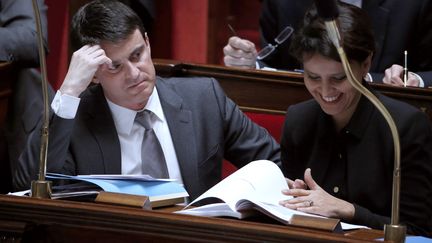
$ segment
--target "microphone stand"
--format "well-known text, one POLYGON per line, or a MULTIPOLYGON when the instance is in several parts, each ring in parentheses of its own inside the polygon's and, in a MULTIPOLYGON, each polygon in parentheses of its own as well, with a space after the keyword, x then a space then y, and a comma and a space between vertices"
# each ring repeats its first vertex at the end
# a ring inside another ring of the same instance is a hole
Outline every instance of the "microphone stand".
POLYGON ((399 210, 400 188, 400 176, 401 172, 400 163, 400 141, 396 125, 392 117, 388 111, 375 95, 374 95, 367 89, 354 77, 348 59, 344 50, 340 43, 341 40, 338 28, 335 20, 325 21, 326 29, 329 36, 336 48, 340 57, 342 64, 348 80, 353 87, 360 92, 373 103, 376 108, 381 112, 388 124, 393 138, 394 148, 394 168, 393 175, 392 198, 392 203, 391 224, 384 225, 385 241, 401 242, 405 242, 406 232, 406 226, 399 224, 399 210))
POLYGON ((40 160, 39 167, 38 179, 31 182, 31 197, 40 198, 51 198, 51 182, 45 180, 46 172, 47 157, 48 147, 49 123, 49 111, 48 86, 46 66, 45 52, 42 34, 42 29, 39 8, 36 0, 32 0, 33 8, 35 16, 36 27, 38 40, 38 47, 40 63, 41 71, 41 75, 42 83, 41 81, 43 100, 44 109, 43 118, 43 122, 41 134, 40 160))

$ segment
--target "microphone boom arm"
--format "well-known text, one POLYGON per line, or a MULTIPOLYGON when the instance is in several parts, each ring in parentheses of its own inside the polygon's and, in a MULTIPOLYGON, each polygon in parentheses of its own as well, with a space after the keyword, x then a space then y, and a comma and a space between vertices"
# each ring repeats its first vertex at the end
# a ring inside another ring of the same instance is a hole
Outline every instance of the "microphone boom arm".
POLYGON ((48 86, 46 64, 44 43, 43 43, 41 19, 38 5, 37 0, 32 0, 33 8, 35 16, 37 39, 38 37, 38 46, 42 83, 41 81, 43 100, 43 105, 44 109, 43 116, 43 121, 41 135, 40 159, 39 163, 39 167, 38 180, 32 181, 31 186, 31 196, 38 198, 51 198, 51 182, 45 180, 46 172, 47 157, 48 147, 49 125, 49 109, 48 86))
POLYGON ((385 119, 390 129, 392 135, 394 148, 394 167, 393 174, 392 197, 391 225, 386 224, 384 228, 385 236, 385 240, 392 240, 395 242, 405 242, 406 227, 399 224, 399 209, 400 189, 401 179, 400 156, 400 141, 396 125, 392 117, 386 108, 376 96, 374 95, 359 82, 355 77, 352 72, 348 59, 344 50, 340 43, 341 39, 335 19, 330 21, 325 21, 326 30, 330 38, 337 50, 348 80, 352 86, 372 102, 374 106, 378 109, 385 119))

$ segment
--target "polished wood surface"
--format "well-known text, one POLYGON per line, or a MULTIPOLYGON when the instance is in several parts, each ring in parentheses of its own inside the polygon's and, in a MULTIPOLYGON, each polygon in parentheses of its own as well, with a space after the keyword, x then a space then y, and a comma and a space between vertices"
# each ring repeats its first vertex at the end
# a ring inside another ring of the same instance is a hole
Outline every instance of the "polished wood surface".
POLYGON ((3 67, 4 68, 8 66, 12 64, 9 62, 1 62, 0 60, 0 71, 3 67))
MULTIPOLYGON (((177 62, 168 60, 156 59, 154 62, 158 76, 204 76, 213 77, 217 79, 229 97, 235 101, 244 111, 255 111, 268 113, 285 114, 288 106, 311 98, 303 83, 303 74, 292 72, 281 72, 257 70, 247 70, 216 65, 203 65, 177 62)), ((381 84, 372 83, 371 85, 375 90, 380 92, 385 95, 411 104, 426 112, 432 121, 432 89, 424 88, 411 88, 397 87, 381 84)))
POLYGON ((383 237, 382 231, 372 230, 361 230, 344 233, 335 233, 275 224, 252 222, 228 219, 199 217, 174 214, 168 210, 150 211, 134 208, 101 204, 43 199, 38 199, 5 195, 0 195, 0 238, 5 239, 30 239, 34 242, 140 242, 148 241, 155 242, 377 242, 373 239, 383 237))

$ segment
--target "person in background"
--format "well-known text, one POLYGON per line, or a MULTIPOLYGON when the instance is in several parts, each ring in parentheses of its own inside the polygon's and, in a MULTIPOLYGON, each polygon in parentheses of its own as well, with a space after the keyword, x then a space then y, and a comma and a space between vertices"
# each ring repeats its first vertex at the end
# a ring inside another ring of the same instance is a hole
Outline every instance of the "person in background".
MULTIPOLYGON (((169 177, 183 183, 191 198, 194 199, 221 180, 223 158, 240 167, 254 160, 265 159, 280 163, 280 146, 265 129, 253 123, 223 91, 215 79, 209 78, 176 78, 164 79, 156 76, 151 57, 151 49, 147 35, 140 19, 129 7, 117 1, 109 0, 96 0, 85 5, 73 16, 71 32, 71 44, 76 50, 72 57, 68 72, 51 105, 54 116, 51 121, 47 167, 47 171, 73 175, 80 174, 149 174, 155 177, 169 177), (152 150, 148 151, 147 141, 151 138, 152 150)), ((28 188, 31 180, 36 177, 37 169, 38 147, 40 143, 40 131, 36 130, 30 137, 29 144, 20 160, 19 169, 14 176, 14 185, 18 188, 28 188)))
MULTIPOLYGON (((337 51, 328 37, 324 22, 313 7, 304 17, 303 27, 299 29, 291 44, 292 53, 304 66, 304 84, 314 99, 288 107, 281 140, 281 153, 282 167, 286 177, 291 179, 290 188, 283 193, 295 197, 280 203, 286 207, 309 213, 340 219, 345 222, 363 225, 382 230, 384 225, 390 223, 394 158, 393 139, 388 125, 384 118, 371 102, 350 84, 345 73, 337 51)), ((432 207, 430 199, 432 195, 432 130, 430 122, 423 112, 405 103, 391 99, 373 91, 363 78, 370 68, 375 47, 374 37, 365 10, 341 2, 338 6, 340 14, 338 18, 342 41, 355 77, 381 101, 393 117, 399 133, 401 149, 401 168, 400 221, 406 225, 409 234, 430 236, 432 229, 432 207)))
POLYGON ((129 6, 141 19, 145 29, 149 36, 152 36, 156 14, 156 5, 157 3, 153 0, 122 0, 121 2, 129 6))
MULTIPOLYGON (((35 68, 39 67, 39 58, 37 37, 35 19, 31 0, 0 0, 0 62, 4 65, 0 72, 2 75, 2 79, 9 79, 11 83, 11 96, 8 101, 8 108, 5 123, 1 128, 1 141, 5 143, 1 145, 1 167, 0 171, 2 180, 0 184, 0 193, 6 193, 12 190, 11 170, 15 170, 15 166, 18 162, 18 158, 25 146, 26 140, 30 132, 34 130, 38 121, 42 114, 43 108, 40 72, 35 68)), ((47 8, 42 0, 38 0, 37 3, 39 7, 42 25, 45 48, 47 49, 47 19, 46 14, 47 8)))
MULTIPOLYGON (((357 0, 342 0, 346 2, 351 3, 365 10, 372 22, 372 28, 375 34, 377 47, 371 64, 369 81, 400 86, 404 84, 402 80, 404 60, 404 51, 408 50, 408 66, 409 72, 407 84, 411 86, 427 87, 432 85, 432 14, 432 0, 411 1, 399 0, 371 0, 367 1, 357 0)), ((278 69, 302 69, 301 65, 289 54, 290 38, 276 48, 273 53, 261 61, 257 61, 257 51, 253 43, 235 36, 230 38, 224 49, 224 61, 226 66, 238 66, 246 68, 265 67, 270 67, 278 69)), ((310 0, 300 1, 290 0, 263 0, 260 19, 261 46, 265 47, 270 43, 274 45, 276 36, 289 25, 296 30, 301 22, 304 13, 314 1, 310 0)))

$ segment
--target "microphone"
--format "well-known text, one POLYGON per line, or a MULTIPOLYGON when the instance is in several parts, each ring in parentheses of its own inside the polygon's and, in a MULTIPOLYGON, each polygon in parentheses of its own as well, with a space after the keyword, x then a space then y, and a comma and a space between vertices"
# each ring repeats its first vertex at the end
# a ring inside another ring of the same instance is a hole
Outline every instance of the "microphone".
POLYGON ((340 36, 338 27, 336 22, 338 15, 339 17, 339 12, 335 0, 314 0, 317 9, 318 15, 324 20, 329 37, 337 49, 341 48, 341 43, 342 39, 340 36))
POLYGON ((334 0, 316 0, 315 3, 317 10, 319 16, 325 21, 330 21, 334 20, 339 16, 339 12, 337 7, 336 5, 336 1, 334 0))
POLYGON ((32 0, 34 15, 35 13, 35 19, 38 42, 38 47, 40 64, 41 74, 42 84, 41 82, 44 107, 43 117, 43 121, 41 135, 41 142, 40 155, 39 168, 38 179, 31 182, 31 197, 40 198, 51 198, 51 182, 45 180, 46 174, 47 154, 48 150, 49 120, 49 109, 48 86, 45 54, 42 33, 42 28, 40 14, 38 5, 37 0, 32 0))
POLYGON ((400 188, 400 175, 401 171, 400 164, 400 141, 396 125, 392 117, 386 108, 376 96, 375 96, 358 81, 353 74, 346 54, 341 44, 342 40, 340 36, 337 24, 337 17, 340 15, 336 4, 336 0, 314 0, 318 14, 325 22, 326 29, 329 37, 337 49, 339 55, 348 80, 352 86, 372 102, 377 109, 378 109, 385 119, 389 126, 392 135, 394 148, 394 167, 393 174, 392 197, 392 203, 391 224, 384 225, 385 241, 401 242, 405 242, 406 234, 406 226, 400 225, 399 222, 399 210, 400 188))

